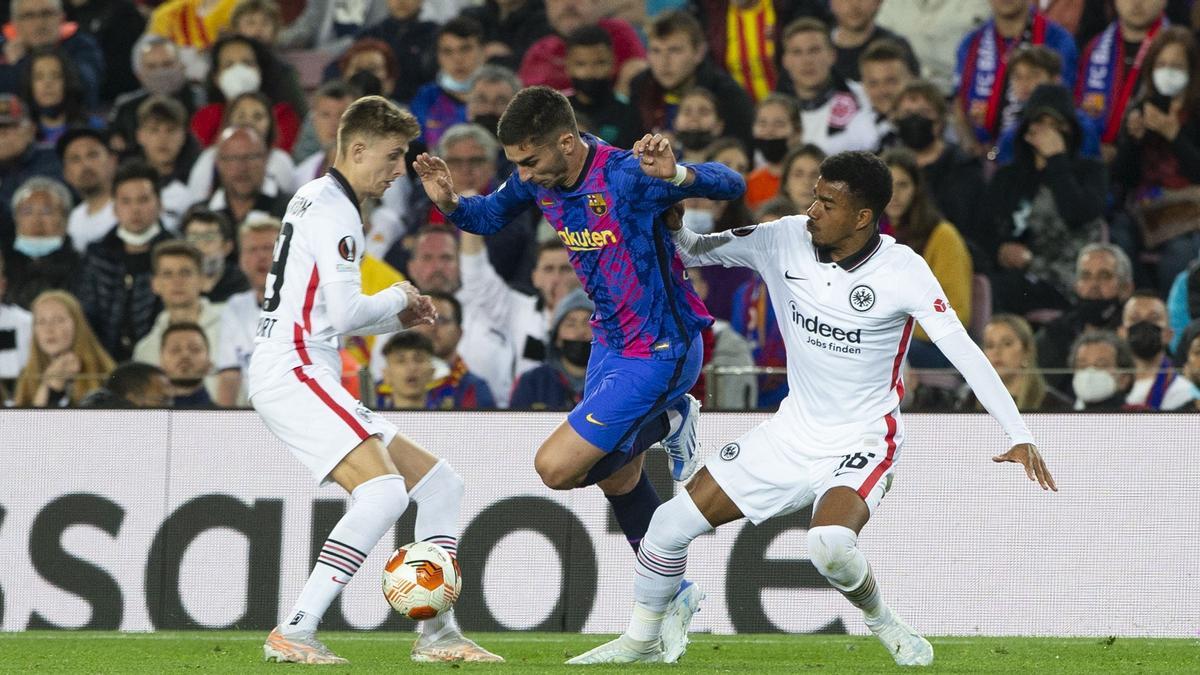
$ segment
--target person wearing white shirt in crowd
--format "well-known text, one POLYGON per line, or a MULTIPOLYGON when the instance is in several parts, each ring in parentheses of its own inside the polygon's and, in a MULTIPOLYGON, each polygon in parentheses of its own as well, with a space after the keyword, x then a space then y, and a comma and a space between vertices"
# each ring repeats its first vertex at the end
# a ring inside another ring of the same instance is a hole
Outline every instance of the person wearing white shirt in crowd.
POLYGON ((217 375, 217 392, 214 402, 223 407, 244 406, 248 403, 244 374, 247 370, 254 347, 255 331, 264 298, 266 280, 271 268, 275 242, 282 226, 280 220, 267 216, 255 216, 248 219, 238 230, 239 267, 249 281, 250 290, 230 296, 222 313, 220 331, 221 341, 216 345, 214 365, 217 375))
MULTIPOLYGON (((289 154, 274 145, 277 131, 271 105, 264 95, 256 91, 239 94, 226 105, 223 128, 248 127, 256 131, 267 145, 266 174, 278 188, 290 195, 301 185, 312 178, 297 179, 297 167, 289 154)), ((194 203, 211 197, 215 189, 220 187, 216 171, 220 141, 200 153, 192 167, 188 177, 187 184, 194 203)), ((226 138, 225 134, 221 134, 220 139, 226 138)))
POLYGON ((63 166, 63 179, 82 199, 71 211, 68 217, 67 232, 75 249, 81 254, 85 252, 88 245, 104 237, 117 223, 111 193, 111 185, 117 164, 116 155, 109 149, 105 133, 89 127, 81 127, 67 130, 55 145, 63 166))
MULTIPOLYGON (((31 313, 17 306, 0 302, 0 406, 7 405, 13 392, 11 385, 18 377, 28 358, 32 333, 32 317, 31 313)), ((4 297, 6 286, 4 259, 0 256, 0 300, 4 297)))
POLYGON ((915 76, 906 59, 906 52, 899 44, 887 39, 882 39, 874 42, 865 50, 859 60, 859 68, 863 88, 870 106, 880 147, 885 148, 897 142, 895 135, 896 131, 891 119, 900 92, 915 76))
POLYGON ((1136 292, 1124 305, 1121 324, 1117 331, 1118 335, 1128 343, 1135 365, 1134 382, 1126 397, 1126 404, 1157 410, 1176 410, 1193 401, 1193 390, 1190 382, 1176 372, 1167 353, 1168 346, 1173 338, 1173 332, 1168 324, 1166 306, 1162 299, 1150 292, 1136 292))

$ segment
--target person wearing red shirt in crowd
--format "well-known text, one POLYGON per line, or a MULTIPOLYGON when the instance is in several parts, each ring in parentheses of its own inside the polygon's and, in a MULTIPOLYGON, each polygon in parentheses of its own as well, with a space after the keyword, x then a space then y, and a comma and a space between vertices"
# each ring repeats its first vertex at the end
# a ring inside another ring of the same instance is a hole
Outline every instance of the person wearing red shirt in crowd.
POLYGON ((211 50, 211 65, 208 78, 208 95, 210 103, 196 111, 191 120, 191 130, 205 148, 215 142, 220 131, 226 102, 231 101, 239 95, 251 91, 259 90, 273 103, 272 114, 276 122, 278 132, 274 146, 289 152, 299 133, 301 117, 296 108, 285 100, 278 88, 282 83, 269 76, 276 71, 274 60, 267 50, 254 40, 238 36, 228 36, 218 40, 211 50))
POLYGON ((644 67, 646 52, 634 28, 626 21, 614 18, 602 19, 598 17, 599 4, 588 0, 546 0, 546 16, 554 33, 546 36, 534 43, 525 54, 517 74, 526 86, 546 85, 562 91, 570 89, 571 81, 566 72, 566 36, 585 25, 598 25, 610 35, 615 61, 615 90, 624 93, 631 78, 644 67))

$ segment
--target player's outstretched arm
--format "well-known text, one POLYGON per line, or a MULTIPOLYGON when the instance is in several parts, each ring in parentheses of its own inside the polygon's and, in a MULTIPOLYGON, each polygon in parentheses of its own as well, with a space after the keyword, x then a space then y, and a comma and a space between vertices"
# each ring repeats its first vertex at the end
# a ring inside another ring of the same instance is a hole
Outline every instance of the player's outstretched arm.
POLYGON ((717 200, 730 200, 741 196, 745 190, 745 183, 741 175, 720 163, 710 162, 685 166, 677 164, 669 140, 660 134, 647 134, 633 144, 632 153, 638 159, 642 173, 654 179, 646 192, 645 197, 664 206, 688 197, 702 197, 717 200))
POLYGON ((1013 446, 1007 453, 993 457, 993 461, 998 463, 1011 462, 1018 463, 1023 465, 1030 480, 1038 482, 1042 489, 1057 491, 1056 485, 1042 457, 1033 443, 1022 443, 1013 446))
POLYGON ((422 152, 413 163, 413 168, 432 202, 447 216, 447 220, 460 229, 477 234, 486 235, 496 233, 529 207, 534 198, 534 192, 518 179, 515 173, 496 190, 485 196, 469 196, 456 193, 448 167, 442 159, 422 152))
POLYGON ((458 208, 459 198, 454 189, 453 180, 445 161, 439 157, 434 156, 427 153, 420 153, 413 162, 413 167, 419 178, 428 197, 443 213, 450 214, 458 208))

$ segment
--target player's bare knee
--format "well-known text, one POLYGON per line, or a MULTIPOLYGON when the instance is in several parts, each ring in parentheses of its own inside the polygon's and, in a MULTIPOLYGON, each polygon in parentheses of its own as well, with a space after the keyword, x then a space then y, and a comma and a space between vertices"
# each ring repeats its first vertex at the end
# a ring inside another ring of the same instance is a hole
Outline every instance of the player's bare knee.
POLYGON ((840 526, 819 526, 810 529, 808 535, 808 543, 810 559, 819 572, 828 579, 837 582, 849 575, 853 575, 857 572, 849 569, 855 561, 857 535, 851 529, 840 526))
POLYGON ((555 490, 569 490, 577 486, 579 477, 564 464, 544 453, 539 453, 534 462, 535 469, 545 486, 555 490))

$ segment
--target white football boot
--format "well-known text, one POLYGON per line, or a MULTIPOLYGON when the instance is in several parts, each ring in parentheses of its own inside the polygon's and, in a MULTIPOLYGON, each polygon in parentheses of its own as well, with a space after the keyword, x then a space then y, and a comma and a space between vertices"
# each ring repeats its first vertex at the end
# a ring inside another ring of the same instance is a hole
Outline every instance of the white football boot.
POLYGON ((930 643, 897 617, 890 609, 885 607, 880 618, 875 620, 865 618, 866 625, 886 647, 898 665, 905 666, 928 666, 933 662, 934 654, 930 643))
POLYGON ((650 642, 638 642, 623 634, 616 639, 603 644, 567 661, 567 665, 585 665, 623 663, 663 663, 663 645, 661 639, 650 642))
POLYGON ((701 602, 706 596, 694 583, 685 580, 667 607, 664 615, 662 627, 663 663, 676 663, 685 653, 689 643, 688 630, 695 613, 699 611, 701 602))

